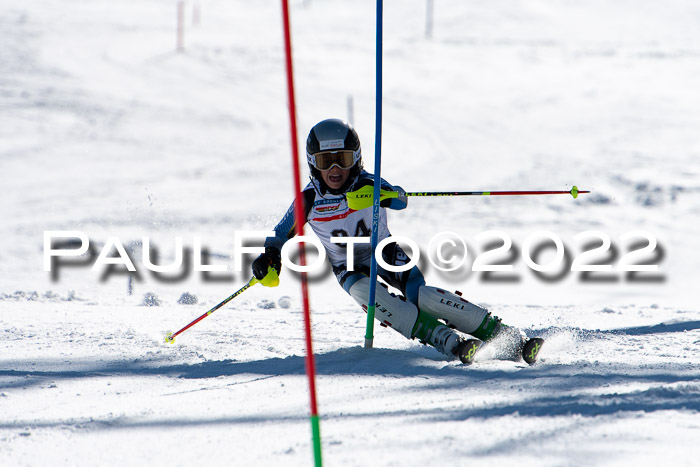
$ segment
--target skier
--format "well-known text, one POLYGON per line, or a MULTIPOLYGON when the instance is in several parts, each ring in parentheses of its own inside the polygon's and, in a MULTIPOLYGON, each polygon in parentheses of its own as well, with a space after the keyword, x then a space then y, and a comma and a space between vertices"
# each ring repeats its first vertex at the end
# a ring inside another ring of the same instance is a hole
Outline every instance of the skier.
MULTIPOLYGON (((347 257, 348 245, 337 237, 369 237, 373 213, 371 209, 353 210, 348 207, 345 194, 374 183, 374 177, 363 169, 360 141, 356 132, 350 124, 338 119, 328 119, 320 122, 311 129, 306 142, 307 160, 311 174, 309 183, 303 190, 304 222, 308 222, 324 246, 334 272, 341 286, 366 312, 369 299, 371 246, 366 243, 353 245, 354 270, 348 270, 347 257)), ((457 330, 485 342, 502 339, 506 358, 522 356, 528 363, 533 363, 542 341, 538 339, 525 340, 518 329, 505 325, 487 310, 445 290, 427 285, 418 267, 413 266, 409 271, 393 272, 378 267, 378 276, 387 284, 399 290, 402 295, 393 295, 381 281, 376 288, 375 317, 383 325, 391 328, 410 339, 417 338, 451 358, 459 358, 463 363, 470 364, 481 342, 462 336, 457 330)), ((265 240, 265 252, 252 262, 253 275, 263 282, 271 267, 279 274, 281 267, 281 249, 284 243, 295 235, 295 212, 294 203, 274 229, 275 235, 265 240)), ((408 205, 405 191, 382 180, 381 189, 399 192, 399 197, 381 200, 378 236, 379 241, 390 236, 385 209, 403 210, 408 205)), ((385 263, 393 265, 405 265, 411 260, 397 243, 390 243, 382 252, 385 263)))

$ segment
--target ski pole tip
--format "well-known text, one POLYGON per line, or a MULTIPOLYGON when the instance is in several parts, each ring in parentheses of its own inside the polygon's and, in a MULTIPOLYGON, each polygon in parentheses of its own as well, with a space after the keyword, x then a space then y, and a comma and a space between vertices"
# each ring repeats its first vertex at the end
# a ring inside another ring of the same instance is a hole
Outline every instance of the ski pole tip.
POLYGON ((166 335, 165 340, 165 342, 170 344, 174 344, 175 340, 175 339, 172 332, 168 332, 166 335))

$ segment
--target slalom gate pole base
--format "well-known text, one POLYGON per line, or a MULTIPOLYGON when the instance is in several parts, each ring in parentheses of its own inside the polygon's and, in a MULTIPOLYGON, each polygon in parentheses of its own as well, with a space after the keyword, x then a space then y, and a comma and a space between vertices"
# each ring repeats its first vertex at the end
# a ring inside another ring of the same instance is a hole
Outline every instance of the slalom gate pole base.
POLYGON ((317 414, 309 416, 310 418, 312 429, 313 446, 314 456, 314 463, 315 467, 322 467, 322 456, 320 430, 320 423, 319 416, 317 414))

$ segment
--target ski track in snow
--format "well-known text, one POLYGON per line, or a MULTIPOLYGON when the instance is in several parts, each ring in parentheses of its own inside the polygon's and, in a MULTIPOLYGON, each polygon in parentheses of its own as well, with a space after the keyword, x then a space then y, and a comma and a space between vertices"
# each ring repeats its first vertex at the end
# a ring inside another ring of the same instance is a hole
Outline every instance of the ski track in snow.
MULTIPOLYGON (((408 235, 425 248, 434 234, 451 230, 465 236, 471 256, 463 269, 445 275, 421 261, 429 283, 460 291, 529 335, 547 339, 536 366, 491 359, 494 350, 484 347, 470 368, 445 359, 434 350, 376 325, 374 350, 362 349, 366 317, 325 271, 312 279, 311 296, 324 462, 328 465, 695 465, 700 457, 700 312, 696 303, 700 194, 697 78, 700 74, 698 5, 692 0, 486 1, 436 1, 433 39, 425 39, 425 1, 385 1, 382 176, 410 191, 546 189, 591 189, 586 196, 464 199, 412 199, 408 210, 389 213, 392 233, 408 235), (520 257, 526 236, 541 229, 561 236, 571 260, 581 251, 574 235, 588 229, 609 235, 614 248, 596 260, 613 266, 628 249, 620 236, 641 229, 658 239, 657 250, 644 260, 660 262, 659 274, 535 275, 520 257), (475 256, 486 248, 477 235, 490 229, 506 232, 513 244, 513 273, 488 276, 469 271, 475 256)), ((212 264, 230 264, 234 230, 270 229, 291 202, 287 109, 279 5, 275 2, 201 0, 201 27, 191 26, 192 4, 188 2, 185 53, 175 53, 175 1, 163 0, 132 2, 4 0, 0 6, 0 300, 0 465, 310 465, 312 461, 299 282, 285 269, 279 289, 253 288, 167 345, 163 337, 199 316, 248 280, 247 271, 208 278, 192 274, 162 279, 143 269, 143 236, 150 237, 165 265, 174 260, 174 238, 181 235, 188 249, 199 236, 212 264), (123 241, 138 267, 129 296, 125 273, 93 274, 86 262, 64 266, 53 275, 41 269, 44 230, 85 231, 96 254, 114 235, 123 241), (198 297, 196 305, 177 304, 185 291, 198 297), (143 306, 148 293, 161 306, 143 306)), ((291 1, 300 142, 312 124, 330 116, 345 117, 350 96, 367 170, 374 170, 374 2, 291 1)))

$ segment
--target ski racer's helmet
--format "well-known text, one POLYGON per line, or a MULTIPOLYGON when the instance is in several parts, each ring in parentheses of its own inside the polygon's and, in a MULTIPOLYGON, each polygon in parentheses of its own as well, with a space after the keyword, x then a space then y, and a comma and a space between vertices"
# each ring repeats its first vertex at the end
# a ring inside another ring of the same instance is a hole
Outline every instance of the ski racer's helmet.
POLYGON ((312 178, 316 179, 323 189, 334 194, 344 193, 353 183, 363 168, 360 143, 357 133, 350 124, 339 119, 327 119, 316 124, 310 131, 306 144, 306 155, 312 178), (335 165, 343 169, 352 169, 345 184, 336 190, 332 189, 325 184, 321 175, 320 171, 330 170, 335 165))

